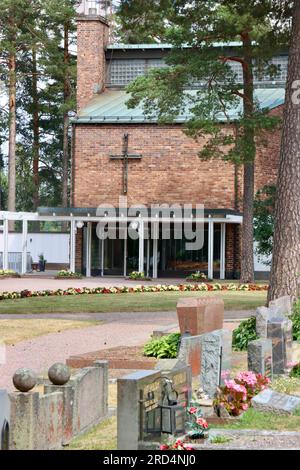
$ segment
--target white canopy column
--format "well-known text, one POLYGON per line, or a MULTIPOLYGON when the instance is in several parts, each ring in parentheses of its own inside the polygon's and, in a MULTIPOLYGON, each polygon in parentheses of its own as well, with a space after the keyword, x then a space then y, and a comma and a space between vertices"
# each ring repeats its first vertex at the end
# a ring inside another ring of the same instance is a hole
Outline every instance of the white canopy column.
POLYGON ((8 222, 9 224, 8 219, 5 218, 3 221, 3 269, 6 270, 8 269, 8 222))
POLYGON ((92 223, 90 222, 87 223, 87 227, 86 248, 86 277, 91 277, 91 255, 92 235, 92 223))
POLYGON ((138 269, 140 273, 144 272, 144 220, 141 219, 139 222, 139 269, 138 269))
POLYGON ((209 216, 208 229, 208 277, 209 279, 213 279, 213 273, 214 249, 214 222, 211 217, 212 216, 209 216))
POLYGON ((28 226, 28 221, 24 219, 22 223, 22 254, 21 273, 22 275, 26 274, 27 270, 27 246, 28 226))
POLYGON ((75 272, 75 266, 76 246, 76 222, 73 218, 70 222, 70 270, 71 272, 75 272))
POLYGON ((224 280, 225 278, 225 273, 226 253, 226 223, 221 223, 221 228, 220 247, 220 280, 224 280))
POLYGON ((152 226, 153 234, 152 236, 153 240, 153 279, 157 279, 158 275, 157 269, 158 261, 158 247, 159 227, 159 222, 154 222, 152 226))

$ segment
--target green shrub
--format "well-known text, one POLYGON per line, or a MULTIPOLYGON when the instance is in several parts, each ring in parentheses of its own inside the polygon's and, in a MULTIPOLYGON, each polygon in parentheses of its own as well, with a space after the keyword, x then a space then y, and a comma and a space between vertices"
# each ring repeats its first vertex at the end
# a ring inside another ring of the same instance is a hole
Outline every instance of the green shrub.
POLYGON ((300 378, 300 363, 297 364, 293 366, 291 371, 290 373, 290 377, 295 378, 300 378))
POLYGON ((57 279, 64 278, 81 279, 83 277, 81 273, 69 271, 67 270, 62 270, 58 272, 56 276, 57 279))
POLYGON ((179 344, 181 335, 178 333, 173 333, 162 337, 158 339, 151 339, 144 347, 144 355, 150 357, 172 359, 177 357, 177 351, 179 344))
POLYGON ((148 277, 146 277, 144 272, 132 271, 129 275, 129 279, 132 280, 136 280, 151 281, 152 279, 148 277))
POLYGON ((298 341, 300 341, 300 300, 298 300, 293 309, 293 312, 290 318, 292 320, 293 326, 293 340, 298 341))
POLYGON ((203 273, 199 271, 195 271, 197 272, 191 274, 186 278, 189 280, 205 281, 207 280, 207 276, 203 273))
POLYGON ((232 344, 233 350, 238 351, 242 351, 247 350, 248 344, 249 342, 257 339, 256 328, 256 317, 252 317, 248 319, 241 322, 238 328, 233 331, 233 337, 232 344))

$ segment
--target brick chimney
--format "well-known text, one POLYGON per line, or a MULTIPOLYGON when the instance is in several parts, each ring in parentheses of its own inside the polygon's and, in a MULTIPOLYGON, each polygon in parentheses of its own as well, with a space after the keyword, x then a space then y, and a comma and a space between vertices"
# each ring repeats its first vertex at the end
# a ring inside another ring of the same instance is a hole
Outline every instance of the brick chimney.
POLYGON ((78 112, 96 95, 102 92, 104 88, 106 75, 105 50, 108 42, 109 32, 109 26, 107 21, 102 17, 96 14, 94 10, 90 9, 88 15, 80 15, 77 19, 77 110, 78 112))

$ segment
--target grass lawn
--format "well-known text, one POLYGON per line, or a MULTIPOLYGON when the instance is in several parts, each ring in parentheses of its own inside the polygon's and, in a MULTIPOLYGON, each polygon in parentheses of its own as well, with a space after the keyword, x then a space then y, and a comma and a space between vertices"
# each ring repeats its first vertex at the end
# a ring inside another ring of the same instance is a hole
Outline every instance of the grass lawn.
MULTIPOLYGON (((245 412, 242 417, 232 424, 228 425, 221 425, 222 428, 227 429, 250 429, 265 430, 288 431, 300 431, 300 410, 293 415, 279 415, 272 413, 263 413, 252 408, 251 408, 245 412)), ((218 428, 215 425, 210 428, 218 428)))
POLYGON ((102 322, 90 321, 76 321, 56 319, 17 319, 13 321, 9 320, 0 320, 0 340, 5 342, 7 344, 15 344, 20 341, 27 340, 32 338, 50 333, 60 332, 65 330, 83 328, 99 324, 102 322))
MULTIPOLYGON (((208 295, 216 295, 216 292, 163 292, 159 293, 108 294, 86 295, 55 297, 38 297, 0 301, 0 314, 55 313, 91 313, 114 312, 172 311, 176 310, 176 303, 180 297, 194 297, 208 295)), ((263 291, 251 291, 249 292, 241 291, 217 292, 217 295, 221 295, 224 299, 226 310, 251 310, 263 305, 266 301, 267 293, 263 291)))

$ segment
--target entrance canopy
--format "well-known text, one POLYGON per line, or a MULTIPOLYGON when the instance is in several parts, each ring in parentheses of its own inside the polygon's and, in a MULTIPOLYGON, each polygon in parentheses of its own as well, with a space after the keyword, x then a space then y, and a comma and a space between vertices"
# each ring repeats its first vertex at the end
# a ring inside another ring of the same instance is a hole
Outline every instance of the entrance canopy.
MULTIPOLYGON (((242 224, 242 216, 238 212, 228 209, 205 209, 202 218, 197 217, 196 211, 192 211, 190 218, 166 217, 162 214, 152 217, 149 210, 142 209, 138 216, 125 216, 120 209, 116 209, 114 217, 110 216, 109 208, 101 212, 100 216, 96 208, 48 208, 44 207, 33 213, 0 211, 0 218, 3 222, 2 228, 3 232, 3 269, 8 269, 8 243, 9 221, 22 221, 22 274, 27 273, 27 246, 28 222, 44 222, 42 221, 69 223, 70 227, 70 270, 75 273, 76 241, 76 232, 84 228, 85 240, 84 246, 85 272, 87 277, 91 277, 92 245, 92 230, 93 224, 103 221, 112 223, 119 227, 138 221, 137 233, 138 237, 138 271, 148 273, 151 266, 153 279, 158 277, 158 247, 160 242, 160 232, 162 224, 167 222, 174 227, 176 223, 199 223, 206 224, 207 230, 207 251, 208 255, 207 264, 208 277, 213 279, 214 269, 214 228, 217 223, 220 228, 220 244, 219 248, 220 258, 220 279, 225 279, 226 229, 227 224, 242 224), (151 224, 152 239, 146 237, 146 224, 151 224)), ((123 253, 124 259, 124 276, 127 276, 127 236, 123 238, 124 247, 123 253)), ((105 247, 104 240, 101 240, 101 265, 100 274, 104 276, 104 251, 105 247)), ((164 254, 165 246, 162 242, 159 249, 164 254)))

